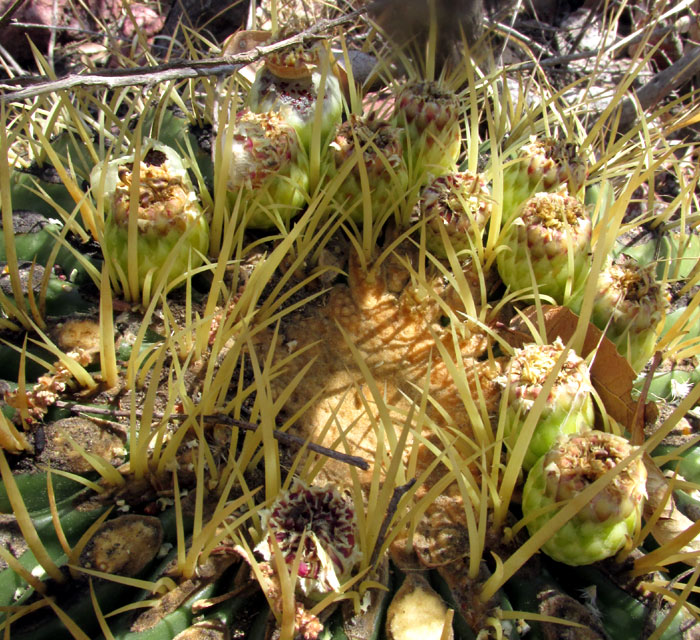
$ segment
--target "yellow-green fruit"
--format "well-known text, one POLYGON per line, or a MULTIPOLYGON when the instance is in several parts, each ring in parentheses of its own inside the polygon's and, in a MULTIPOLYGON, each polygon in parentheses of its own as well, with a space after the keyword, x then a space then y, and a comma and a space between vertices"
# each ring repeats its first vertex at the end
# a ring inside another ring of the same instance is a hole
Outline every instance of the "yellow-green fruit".
MULTIPOLYGON (((612 556, 629 545, 635 533, 641 525, 642 510, 646 494, 646 469, 641 458, 637 457, 629 462, 626 467, 615 475, 591 498, 586 500, 579 511, 550 537, 541 549, 556 561, 575 566, 589 564, 612 556)), ((525 518, 532 518, 527 526, 530 536, 551 526, 550 521, 559 512, 558 508, 548 509, 537 515, 538 511, 555 504, 566 505, 606 473, 614 469, 636 450, 625 438, 599 431, 562 437, 530 470, 523 491, 522 510, 525 518)))
POLYGON ((249 109, 255 113, 262 113, 270 111, 278 112, 284 121, 296 130, 301 144, 308 153, 310 150, 317 109, 321 109, 320 120, 320 148, 324 149, 342 118, 343 99, 338 79, 331 71, 330 64, 326 64, 323 72, 322 57, 327 54, 318 46, 307 48, 299 46, 268 55, 263 66, 257 74, 248 94, 246 104, 249 109))
POLYGON ((609 262, 599 276, 596 295, 591 319, 616 346, 619 352, 627 358, 635 371, 640 371, 653 355, 657 337, 657 331, 664 320, 668 302, 666 290, 656 279, 654 265, 642 266, 629 256, 622 255, 617 260, 609 262))
POLYGON ((357 223, 362 223, 364 216, 364 200, 362 182, 362 171, 367 175, 368 200, 371 204, 373 221, 384 220, 388 212, 400 208, 402 200, 405 196, 408 183, 408 175, 403 153, 400 130, 386 121, 372 117, 366 118, 352 114, 350 118, 339 127, 330 146, 331 160, 328 175, 329 180, 340 173, 347 173, 334 195, 334 203, 342 214, 346 214, 357 223))
POLYGON ((570 195, 576 195, 583 186, 587 176, 587 166, 574 144, 550 138, 540 139, 533 135, 527 144, 521 148, 515 160, 509 162, 503 172, 503 184, 502 225, 504 225, 520 213, 521 206, 535 193, 546 191, 558 191, 564 188, 570 195))
POLYGON ((223 162, 227 176, 227 185, 233 207, 237 207, 239 218, 246 226, 254 228, 287 228, 292 217, 298 213, 306 202, 308 193, 308 160, 294 129, 276 112, 255 113, 245 110, 236 114, 234 121, 219 131, 218 138, 219 154, 214 154, 215 161, 223 162))
POLYGON ((527 200, 519 217, 512 221, 505 233, 504 241, 505 249, 500 251, 497 256, 498 271, 504 283, 514 291, 536 287, 540 294, 548 295, 561 304, 570 299, 584 284, 590 269, 590 253, 592 226, 585 207, 575 198, 566 194, 542 192, 536 194, 527 200))
POLYGON ((396 98, 394 117, 396 124, 404 129, 406 137, 404 145, 404 153, 411 176, 416 180, 425 181, 430 175, 437 176, 456 170, 456 166, 461 150, 461 135, 459 115, 459 101, 456 95, 436 82, 421 81, 408 83, 400 89, 396 98))
POLYGON ((200 266, 209 246, 209 228, 197 195, 185 168, 183 160, 175 150, 152 140, 144 140, 138 175, 138 203, 135 209, 137 217, 136 254, 128 252, 128 237, 129 221, 132 210, 132 183, 136 180, 134 168, 135 161, 134 154, 113 160, 106 165, 96 167, 90 175, 93 193, 103 189, 106 218, 102 242, 105 258, 113 264, 122 282, 128 282, 129 262, 136 255, 139 286, 141 290, 149 277, 151 290, 164 279, 167 284, 191 268, 200 266), (168 259, 172 262, 166 274, 164 270, 168 259))
POLYGON ((492 210, 491 196, 483 176, 467 171, 449 173, 433 179, 423 190, 417 208, 418 217, 426 220, 426 246, 436 257, 445 258, 447 254, 441 229, 447 234, 450 244, 456 252, 467 251, 474 248, 488 221, 492 210))
MULTIPOLYGON (((558 372, 529 442, 523 465, 526 470, 531 468, 539 458, 547 452, 561 435, 579 433, 592 429, 594 422, 594 410, 591 393, 593 389, 587 364, 573 351, 569 350, 561 367, 558 372)), ((558 338, 552 345, 527 344, 516 350, 509 363, 503 377, 504 392, 507 396, 505 431, 507 440, 512 451, 522 426, 540 395, 547 380, 566 347, 558 338)))

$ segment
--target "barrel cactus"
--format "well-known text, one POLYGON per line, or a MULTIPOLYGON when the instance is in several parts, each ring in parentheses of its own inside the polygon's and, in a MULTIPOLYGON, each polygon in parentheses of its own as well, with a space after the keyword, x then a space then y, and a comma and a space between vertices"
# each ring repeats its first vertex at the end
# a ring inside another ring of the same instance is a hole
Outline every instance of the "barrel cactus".
MULTIPOLYGON (((620 472, 613 476, 605 487, 584 504, 578 512, 549 538, 541 548, 545 553, 559 562, 574 566, 593 563, 610 557, 631 544, 635 532, 639 530, 646 493, 647 472, 642 460, 637 456, 620 472)), ((568 502, 633 454, 635 450, 625 438, 604 432, 591 431, 585 434, 576 434, 563 437, 546 453, 540 458, 529 472, 523 491, 523 514, 534 517, 527 527, 532 535, 546 527, 556 512, 551 509, 536 515, 546 507, 568 502)))
POLYGON ((168 284, 187 270, 201 265, 209 244, 209 232, 207 220, 181 156, 173 149, 155 141, 145 140, 139 162, 137 204, 132 205, 135 158, 133 154, 112 160, 106 165, 97 165, 90 176, 93 192, 102 191, 106 218, 103 235, 104 254, 118 274, 118 278, 129 292, 130 262, 137 261, 137 279, 140 292, 146 284, 151 290, 160 282, 168 284), (129 221, 134 212, 137 216, 136 227, 137 231, 135 252, 129 250, 129 221))
MULTIPOLYGON (((590 430, 594 423, 594 412, 591 394, 593 390, 588 367, 584 360, 572 351, 568 350, 547 397, 547 401, 538 419, 523 461, 524 470, 530 469, 542 455, 546 453, 561 435, 580 433, 590 430)), ((506 434, 513 446, 519 433, 520 427, 532 410, 533 405, 540 395, 559 358, 563 356, 565 347, 558 338, 552 345, 528 344, 516 350, 509 362, 503 378, 504 391, 507 395, 507 407, 505 412, 506 434)))
POLYGON ((417 208, 417 218, 426 220, 426 247, 437 256, 443 258, 447 256, 441 229, 446 233, 453 248, 457 252, 473 250, 489 219, 492 207, 490 192, 483 176, 477 175, 470 172, 454 172, 435 178, 423 189, 417 208))
POLYGON ((506 232, 504 242, 505 248, 497 255, 498 271, 504 283, 514 290, 526 289, 534 286, 542 294, 550 296, 561 304, 575 295, 585 282, 589 271, 592 224, 584 206, 575 198, 566 194, 541 192, 530 197, 525 203, 520 216, 514 219, 506 232))
MULTIPOLYGON (((501 101, 500 76, 485 75, 465 57, 416 77, 405 52, 391 51, 357 14, 316 26, 282 46, 279 11, 296 12, 298 3, 259 2, 249 18, 274 30, 256 34, 257 47, 191 61, 192 78, 173 77, 170 67, 107 72, 109 86, 48 84, 6 77, 0 116, 0 200, 3 243, 0 268, 0 536, 0 627, 13 640, 217 638, 344 639, 469 638, 633 637, 687 640, 697 631, 697 567, 695 437, 698 397, 697 276, 692 179, 668 207, 644 216, 645 234, 633 237, 638 189, 664 163, 680 162, 668 175, 687 176, 687 168, 649 126, 600 146, 601 136, 579 134, 586 106, 545 99, 537 106, 501 101), (592 316, 639 371, 655 346, 663 350, 661 367, 639 378, 597 332, 562 304, 579 300, 590 263, 604 266, 616 238, 639 244, 658 232, 652 253, 659 281, 624 257, 605 266, 592 316), (566 143, 538 137, 519 150, 524 131, 567 131, 566 143), (341 123, 341 85, 352 108, 341 123), (676 307, 662 327, 668 290, 676 307), (354 64, 359 59, 372 63, 365 78, 354 64), (331 27, 354 21, 345 38, 331 27), (580 155, 597 159, 588 174, 580 155)), ((664 135, 672 135, 681 116, 666 110, 664 135)), ((391 0, 371 9, 411 8, 391 0)))
POLYGON ((530 196, 538 192, 544 191, 548 192, 563 189, 575 197, 583 187, 587 176, 587 165, 574 143, 553 138, 532 136, 527 144, 517 151, 516 157, 503 170, 502 224, 506 224, 520 213, 520 209, 530 196))
POLYGON ((425 180, 428 175, 438 176, 455 169, 461 150, 461 130, 459 101, 454 93, 439 83, 422 81, 408 83, 400 89, 396 97, 394 119, 397 125, 405 130, 406 140, 404 145, 406 161, 412 176, 418 180, 425 180))

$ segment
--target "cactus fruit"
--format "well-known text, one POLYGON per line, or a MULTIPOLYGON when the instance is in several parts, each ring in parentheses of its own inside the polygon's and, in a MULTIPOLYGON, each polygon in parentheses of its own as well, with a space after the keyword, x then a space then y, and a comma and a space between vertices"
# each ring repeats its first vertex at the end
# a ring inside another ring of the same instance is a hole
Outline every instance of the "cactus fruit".
POLYGON ((408 83, 401 88, 396 98, 394 116, 397 126, 404 128, 406 135, 404 151, 408 167, 412 176, 421 181, 425 180, 429 174, 436 176, 455 170, 461 149, 461 135, 459 115, 459 100, 453 93, 440 86, 437 82, 421 81, 408 83))
POLYGON ((504 169, 503 178, 504 189, 502 211, 502 226, 518 215, 521 207, 533 194, 543 191, 551 192, 566 186, 567 192, 572 195, 576 195, 583 186, 587 176, 587 166, 574 144, 550 138, 540 139, 532 135, 529 142, 520 151, 516 160, 504 169))
POLYGON ((426 246, 436 257, 445 258, 447 255, 440 229, 441 226, 447 234, 455 252, 466 251, 475 247, 475 239, 481 235, 491 214, 492 205, 489 191, 483 176, 466 171, 449 173, 433 179, 423 190, 417 207, 419 216, 426 220, 426 246))
POLYGON ((663 323, 668 305, 667 294, 664 287, 656 281, 654 265, 642 266, 635 259, 623 254, 617 260, 609 262, 598 278, 597 291, 591 319, 616 346, 619 352, 628 359, 633 369, 638 372, 643 368, 653 354, 656 342, 658 328, 663 323))
POLYGON ((514 290, 530 288, 535 285, 541 295, 551 296, 560 304, 568 300, 583 286, 589 270, 592 225, 584 206, 575 198, 566 194, 541 192, 536 194, 527 200, 519 217, 514 220, 506 232, 504 242, 506 248, 497 255, 498 271, 504 283, 514 290))
POLYGON ((305 152, 300 146, 296 132, 278 113, 270 112, 256 114, 246 109, 236 114, 232 133, 223 128, 219 133, 219 151, 221 158, 227 165, 228 176, 227 185, 233 202, 239 201, 242 212, 240 216, 246 226, 256 228, 286 227, 291 219, 305 205, 308 186, 308 164, 305 152), (223 148, 230 141, 230 150, 223 148))
MULTIPOLYGON (((209 242, 209 228, 203 211, 182 159, 175 150, 152 140, 145 140, 139 166, 139 201, 136 210, 138 217, 137 251, 139 288, 143 289, 147 276, 152 278, 151 287, 164 278, 167 283, 191 268, 201 265, 202 255, 207 253, 209 242), (174 259, 166 275, 160 272, 174 252, 174 259)), ((127 282, 130 255, 128 249, 128 231, 131 208, 132 182, 134 178, 134 155, 114 159, 106 165, 97 165, 90 176, 93 193, 103 188, 106 219, 104 228, 103 249, 106 259, 112 261, 122 282, 127 282)))
POLYGON ((335 137, 331 143, 332 167, 329 173, 329 178, 338 173, 346 162, 353 163, 352 168, 336 193, 334 199, 336 206, 343 212, 348 212, 351 219, 358 223, 363 221, 363 191, 361 181, 361 171, 358 163, 362 163, 367 173, 374 220, 384 219, 386 212, 398 205, 405 194, 408 182, 408 175, 403 156, 403 147, 399 129, 385 121, 371 117, 364 118, 352 114, 338 129, 335 137))
MULTIPOLYGON (((572 566, 589 564, 612 556, 629 544, 636 530, 640 527, 643 505, 646 495, 646 469, 641 458, 635 458, 614 477, 543 545, 542 550, 555 560, 572 566)), ((551 509, 534 516, 538 510, 557 503, 565 503, 574 498, 594 482, 633 453, 634 449, 624 437, 598 431, 591 431, 585 434, 576 434, 561 438, 530 470, 523 491, 522 509, 525 517, 534 514, 528 525, 530 536, 546 527, 557 511, 551 509)))
MULTIPOLYGON (((560 435, 578 433, 590 430, 594 422, 594 411, 591 393, 593 389, 588 368, 585 362, 570 349, 551 389, 530 441, 523 463, 525 470, 530 469, 540 457, 546 453, 560 435)), ((528 344, 516 350, 505 371, 502 383, 508 396, 506 412, 506 436, 512 444, 517 438, 519 427, 525 419, 542 390, 544 384, 564 350, 562 341, 558 338, 552 345, 528 344)))

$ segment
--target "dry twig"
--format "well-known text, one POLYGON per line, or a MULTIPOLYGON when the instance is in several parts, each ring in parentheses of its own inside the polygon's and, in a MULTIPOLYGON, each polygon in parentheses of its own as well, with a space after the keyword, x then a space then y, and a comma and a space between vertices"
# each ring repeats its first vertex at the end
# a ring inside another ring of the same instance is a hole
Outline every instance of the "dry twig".
POLYGON ((106 70, 91 74, 71 74, 56 80, 48 80, 43 76, 25 76, 0 84, 0 90, 9 91, 0 97, 3 102, 24 100, 48 93, 80 87, 93 86, 103 86, 109 88, 128 86, 152 86, 160 83, 206 76, 214 76, 234 73, 240 68, 274 52, 310 41, 327 37, 328 32, 354 20, 365 11, 358 10, 332 20, 322 20, 300 33, 272 44, 256 47, 249 51, 233 55, 197 60, 182 60, 146 67, 137 67, 130 69, 106 70))

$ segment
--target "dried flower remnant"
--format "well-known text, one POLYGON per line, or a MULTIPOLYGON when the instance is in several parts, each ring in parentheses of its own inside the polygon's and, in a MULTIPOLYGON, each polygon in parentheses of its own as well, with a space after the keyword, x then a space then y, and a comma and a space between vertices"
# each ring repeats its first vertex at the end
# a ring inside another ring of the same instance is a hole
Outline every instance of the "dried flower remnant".
POLYGON ((584 159, 580 156, 576 145, 551 138, 539 139, 532 135, 528 144, 524 145, 515 161, 504 169, 503 182, 504 188, 502 212, 502 224, 504 225, 517 215, 524 202, 537 192, 552 192, 565 187, 569 194, 574 195, 580 191, 586 179, 588 170, 584 159))
POLYGON ((364 165, 371 193, 373 220, 383 219, 385 213, 393 207, 398 206, 406 191, 408 184, 408 173, 403 157, 403 149, 400 130, 386 121, 370 117, 365 118, 351 114, 349 119, 339 127, 333 140, 330 144, 332 158, 329 179, 338 173, 346 162, 353 163, 352 168, 334 196, 334 201, 342 212, 350 211, 350 218, 360 224, 363 219, 363 194, 360 163, 364 165))
MULTIPOLYGON (((200 266, 209 246, 209 228, 196 192, 188 175, 183 160, 175 150, 152 140, 144 140, 144 153, 139 163, 137 218, 138 233, 137 238, 138 280, 141 290, 149 274, 156 282, 163 277, 168 283, 190 269, 200 266), (174 260, 167 274, 160 272, 174 252, 174 260)), ((94 194, 103 187, 106 218, 103 243, 104 254, 120 272, 120 280, 127 281, 130 256, 128 242, 128 234, 135 159, 133 155, 117 159, 96 167, 91 174, 91 184, 94 194)))
POLYGON ((572 298, 584 284, 590 268, 590 253, 592 225, 584 206, 576 199, 566 194, 541 192, 527 200, 520 216, 515 219, 507 231, 504 240, 505 250, 499 252, 497 258, 498 271, 504 283, 513 290, 526 289, 533 286, 533 279, 540 294, 551 296, 560 304, 572 298))
POLYGON ((424 189, 417 207, 419 216, 426 220, 426 243, 428 250, 438 257, 445 258, 447 254, 440 231, 440 226, 445 230, 455 251, 467 251, 475 246, 475 239, 481 235, 491 214, 492 206, 490 194, 484 176, 465 171, 449 173, 432 180, 424 189))
MULTIPOLYGON (((530 469, 540 457, 548 451, 560 435, 578 433, 590 430, 594 423, 594 408, 591 394, 593 390, 588 367, 583 359, 570 349, 562 366, 557 375, 528 446, 523 465, 525 469, 530 469)), ((564 344, 558 338, 552 345, 529 344, 516 350, 507 367, 502 382, 508 397, 506 412, 506 435, 513 447, 521 426, 531 411, 557 361, 564 351, 564 344)))
POLYGON ((299 46, 267 55, 264 65, 257 74, 247 98, 246 105, 254 113, 277 112, 281 119, 296 130, 302 146, 308 151, 311 145, 312 134, 321 91, 323 92, 321 123, 321 148, 324 148, 336 127, 341 122, 343 101, 339 81, 331 71, 329 62, 323 71, 325 53, 319 44, 309 47, 299 46))
POLYGON ((621 354, 627 358, 635 371, 640 371, 653 355, 659 326, 663 323, 668 305, 668 299, 665 286, 656 281, 654 265, 642 266, 634 259, 623 254, 616 260, 609 263, 599 276, 596 295, 591 319, 594 324, 605 332, 606 337, 614 343, 621 354))
POLYGON ((262 515, 262 523, 265 535, 255 549, 266 561, 270 561, 275 548, 271 543, 272 536, 287 565, 291 567, 299 553, 298 583, 304 596, 317 596, 337 590, 343 580, 347 579, 361 556, 357 543, 355 511, 349 501, 340 494, 336 488, 330 486, 322 487, 309 486, 296 479, 290 489, 284 492, 262 515))
POLYGON ((410 172, 417 179, 425 179, 429 173, 435 176, 454 171, 461 151, 461 134, 459 116, 459 99, 455 94, 433 81, 409 82, 400 89, 396 99, 394 117, 397 126, 404 128, 406 133, 404 152, 410 172))
MULTIPOLYGON (((646 493, 647 472, 643 460, 639 457, 632 460, 619 472, 543 545, 542 550, 555 560, 570 565, 585 565, 610 557, 630 544, 632 537, 641 524, 642 511, 646 493)), ((556 503, 566 504, 585 490, 594 482, 631 455, 635 450, 624 437, 599 431, 561 437, 552 449, 539 459, 528 475, 523 491, 522 509, 525 517, 556 503)), ((529 521, 528 530, 531 536, 546 526, 558 510, 549 509, 529 521)))
MULTIPOLYGON (((62 361, 57 361, 54 366, 54 372, 40 376, 34 386, 24 394, 20 394, 18 390, 5 392, 5 402, 10 406, 17 409, 16 421, 21 423, 21 410, 26 409, 25 421, 30 425, 41 422, 49 409, 61 396, 73 379, 73 375, 62 361)), ((82 349, 77 349, 66 353, 66 357, 73 359, 82 366, 87 366, 93 362, 93 353, 82 349)))
POLYGON ((305 203, 308 186, 308 171, 306 155, 301 148, 295 130, 276 113, 253 113, 247 109, 236 114, 235 119, 231 125, 235 129, 230 133, 224 127, 219 133, 219 150, 222 161, 227 162, 227 185, 233 202, 239 200, 242 210, 240 214, 246 225, 255 228, 272 228, 286 225, 305 203), (230 139, 231 149, 223 148, 230 139))

